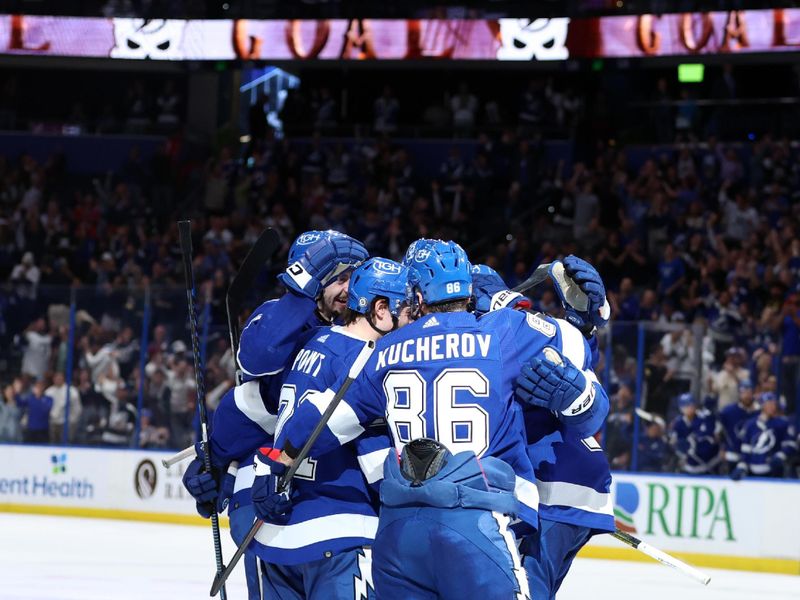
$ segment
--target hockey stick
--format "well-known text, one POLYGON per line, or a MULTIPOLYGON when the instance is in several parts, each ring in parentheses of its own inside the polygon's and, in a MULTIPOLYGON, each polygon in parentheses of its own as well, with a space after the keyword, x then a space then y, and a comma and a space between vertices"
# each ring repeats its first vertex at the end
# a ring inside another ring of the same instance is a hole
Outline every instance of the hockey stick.
MULTIPOLYGON (((259 271, 277 250, 280 243, 280 239, 275 229, 267 228, 259 237, 249 251, 231 282, 226 293, 225 301, 231 347, 235 363, 239 342, 239 313, 242 302, 251 288, 259 271)), ((166 469, 183 460, 197 456, 193 445, 161 461, 166 469)))
MULTIPOLYGON (((372 354, 375 346, 374 340, 365 343, 349 370, 347 378, 331 400, 308 439, 294 459, 291 466, 278 484, 278 491, 284 491, 302 463, 307 457, 312 447, 330 419, 336 408, 351 385, 360 373, 372 354)), ((262 520, 256 519, 245 538, 231 559, 228 565, 222 573, 218 572, 211 587, 210 596, 214 597, 222 587, 232 571, 263 524, 262 520)))
MULTIPOLYGON (((194 281, 192 265, 192 255, 191 222, 187 220, 178 221, 179 236, 184 269, 190 330, 195 371, 196 387, 196 397, 201 427, 201 442, 203 450, 204 466, 207 472, 211 472, 211 465, 210 446, 208 440, 208 418, 205 406, 205 394, 203 368, 201 361, 197 318, 194 302, 194 281)), ((217 571, 219 573, 224 569, 223 563, 219 523, 217 512, 212 511, 211 517, 212 533, 217 571)), ((220 595, 221 600, 227 600, 227 595, 223 586, 220 595)))
POLYGON ((711 579, 711 577, 686 563, 660 550, 617 528, 611 535, 615 538, 629 546, 640 551, 661 563, 677 570, 697 581, 703 585, 708 585, 711 579))
POLYGON ((166 459, 162 459, 162 464, 166 469, 177 463, 188 458, 194 458, 197 456, 196 451, 193 444, 185 449, 173 455, 166 459))
POLYGON ((513 288, 512 291, 522 293, 523 294, 541 283, 548 277, 550 267, 552 263, 546 263, 538 266, 534 271, 531 276, 524 281, 513 288))
POLYGON ((235 362, 239 346, 239 312, 243 301, 252 287, 254 281, 260 270, 280 246, 280 238, 277 232, 271 228, 266 228, 249 251, 231 282, 226 293, 225 301, 231 348, 235 362))

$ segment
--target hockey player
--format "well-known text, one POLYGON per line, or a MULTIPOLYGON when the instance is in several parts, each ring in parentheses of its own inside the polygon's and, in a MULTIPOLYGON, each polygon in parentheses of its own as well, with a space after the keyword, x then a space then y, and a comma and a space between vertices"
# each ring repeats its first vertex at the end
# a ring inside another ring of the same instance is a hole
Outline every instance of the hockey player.
MULTIPOLYGON (((288 360, 301 333, 315 327, 331 323, 341 311, 342 298, 346 296, 350 270, 368 257, 362 243, 336 231, 308 231, 299 236, 290 248, 287 270, 278 277, 289 290, 280 299, 267 301, 257 308, 248 320, 241 337, 237 360, 246 380, 224 394, 215 413, 210 438, 213 462, 212 473, 205 472, 201 455, 188 466, 183 478, 184 485, 197 502, 198 513, 207 518, 212 511, 223 512, 230 501, 229 514, 232 536, 239 544, 255 518, 250 502, 250 487, 253 477, 252 459, 257 448, 271 444, 277 419, 278 400, 281 378, 277 377, 288 360)), ((250 599, 260 599, 260 581, 253 556, 248 554, 245 561, 250 599)))
MULTIPOLYGON (((517 396, 526 403, 525 416, 528 454, 534 467, 540 499, 539 510, 541 524, 538 532, 524 537, 519 547, 533 598, 552 599, 560 587, 578 550, 594 535, 615 530, 610 492, 611 477, 607 457, 594 437, 574 433, 546 409, 531 403, 533 397, 538 394, 545 403, 550 390, 539 390, 538 376, 527 366, 518 381, 517 396)), ((569 322, 582 332, 588 342, 590 351, 584 356, 584 365, 593 367, 599 355, 596 328, 605 326, 610 316, 603 283, 599 273, 586 261, 572 255, 550 267, 551 276, 569 322)), ((508 289, 497 273, 482 264, 473 269, 476 311, 493 310, 506 300, 508 306, 525 309, 525 302, 508 289)))
POLYGON ((780 414, 779 398, 772 392, 766 392, 759 395, 760 413, 746 422, 740 431, 740 444, 741 458, 737 466, 731 474, 732 479, 737 480, 747 475, 763 477, 783 477, 787 463, 797 451, 794 431, 788 420, 780 414))
MULTIPOLYGON (((252 488, 252 499, 256 514, 265 521, 253 542, 254 550, 263 561, 265 597, 284 600, 307 599, 350 600, 371 597, 371 546, 378 524, 377 507, 370 495, 369 486, 382 478, 383 464, 390 447, 385 421, 381 418, 376 426, 370 427, 357 439, 321 456, 315 454, 306 459, 291 483, 291 510, 284 514, 284 501, 275 502, 274 491, 285 466, 272 460, 269 448, 262 448, 255 458, 255 481, 252 488)), ((325 396, 320 393, 334 385, 341 373, 347 371, 368 340, 376 340, 407 322, 408 288, 408 269, 393 261, 382 258, 372 258, 352 272, 343 326, 316 328, 309 342, 294 356, 281 389, 281 404, 276 434, 276 448, 284 443, 283 425, 302 403, 312 403, 324 409, 325 396)))
POLYGON ((385 479, 381 487, 381 505, 380 525, 375 542, 375 584, 381 598, 460 600, 467 598, 497 598, 521 600, 530 597, 523 570, 506 529, 509 517, 516 509, 514 471, 503 461, 490 457, 478 460, 473 452, 467 451, 453 455, 439 442, 424 437, 404 445, 399 463, 393 458, 386 460, 385 479), (447 557, 443 560, 431 560, 431 557, 447 557))
POLYGON ((738 403, 728 405, 720 411, 719 418, 724 436, 724 443, 725 449, 724 458, 727 464, 727 472, 732 474, 741 459, 740 449, 742 429, 747 422, 758 414, 758 407, 754 402, 754 395, 752 385, 749 381, 739 383, 738 390, 739 398, 738 403))
MULTIPOLYGON (((588 345, 570 324, 512 310, 498 310, 479 319, 467 310, 472 285, 469 262, 463 250, 456 243, 439 241, 418 247, 411 262, 422 318, 390 337, 380 341, 372 357, 314 446, 320 453, 357 436, 370 420, 386 414, 395 447, 399 450, 413 439, 431 436, 455 452, 468 451, 502 459, 514 469, 518 516, 533 527, 538 526, 538 499, 529 458, 526 453, 520 406, 513 399, 513 384, 523 365, 541 355, 549 357, 541 367, 560 382, 552 392, 547 406, 577 430, 596 430, 608 411, 608 400, 592 372, 575 367, 566 355, 588 354, 588 345)), ((319 419, 320 409, 307 403, 286 424, 287 436, 280 459, 290 462, 319 419)), ((447 582, 439 581, 442 590, 447 582)), ((463 572, 465 578, 475 575, 463 572)))
POLYGON ((691 393, 683 393, 678 398, 678 406, 682 414, 675 418, 670 427, 670 444, 678 457, 682 471, 689 474, 707 474, 714 473, 720 461, 720 453, 719 440, 721 432, 721 427, 715 416, 708 409, 702 408, 698 409, 696 401, 691 393))

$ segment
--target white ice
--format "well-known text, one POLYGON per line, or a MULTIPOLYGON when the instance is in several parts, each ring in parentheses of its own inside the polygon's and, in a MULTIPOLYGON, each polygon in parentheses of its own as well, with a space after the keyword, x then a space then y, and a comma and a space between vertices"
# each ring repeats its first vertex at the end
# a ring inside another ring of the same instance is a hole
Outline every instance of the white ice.
MULTIPOLYGON (((210 528, 94 519, 7 514, 0 513, 0 598, 6 600, 175 600, 207 598, 214 571, 214 564, 210 528)), ((800 600, 800 577, 708 569, 712 583, 706 588, 661 565, 584 559, 578 558, 557 600, 756 600, 800 600)), ((227 588, 229 600, 246 600, 243 571, 237 567, 227 588)), ((224 557, 232 556, 233 546, 224 529, 224 557)))

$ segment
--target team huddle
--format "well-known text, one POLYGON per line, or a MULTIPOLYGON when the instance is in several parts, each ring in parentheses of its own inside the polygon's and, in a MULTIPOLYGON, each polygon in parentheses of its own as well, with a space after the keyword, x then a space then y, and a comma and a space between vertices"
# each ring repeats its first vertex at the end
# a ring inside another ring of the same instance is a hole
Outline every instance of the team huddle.
POLYGON ((264 521, 244 556, 249 598, 314 599, 554 598, 578 550, 595 534, 614 530, 608 462, 594 437, 608 413, 608 399, 592 370, 598 355, 595 331, 608 323, 609 309, 602 281, 594 267, 573 255, 550 265, 551 275, 565 311, 564 319, 530 311, 530 300, 508 288, 497 273, 485 265, 473 265, 456 242, 424 239, 411 244, 402 263, 369 255, 361 242, 335 231, 311 231, 299 236, 290 249, 287 269, 278 277, 288 290, 281 298, 265 302, 250 317, 242 331, 237 360, 242 382, 225 394, 215 412, 210 436, 211 472, 204 470, 201 445, 183 480, 203 517, 227 510, 233 539, 240 544, 257 518, 264 521), (367 355, 362 371, 354 377, 351 366, 367 355), (314 433, 329 405, 332 411, 318 435, 314 433), (286 488, 281 485, 290 467, 297 470, 286 488), (310 451, 305 459, 300 450, 309 443, 310 451))

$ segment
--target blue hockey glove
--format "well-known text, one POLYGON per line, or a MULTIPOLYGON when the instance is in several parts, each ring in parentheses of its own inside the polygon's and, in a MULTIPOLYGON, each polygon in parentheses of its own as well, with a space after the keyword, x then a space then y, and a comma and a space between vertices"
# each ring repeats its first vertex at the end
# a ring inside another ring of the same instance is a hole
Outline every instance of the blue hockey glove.
POLYGON ((184 473, 182 480, 185 487, 196 502, 196 510, 203 518, 209 518, 214 511, 216 507, 215 501, 219 495, 219 491, 216 474, 205 470, 200 443, 196 444, 198 457, 191 462, 184 473))
POLYGON ((234 491, 236 475, 238 470, 238 463, 232 462, 222 479, 220 487, 220 492, 217 498, 216 509, 218 513, 223 513, 227 507, 233 495, 234 491))
POLYGON ((286 271, 278 276, 282 283, 297 293, 312 299, 316 298, 325 287, 336 280, 341 274, 356 267, 368 257, 368 253, 362 243, 349 236, 339 235, 332 237, 326 237, 314 243, 294 262, 287 267, 286 271))
POLYGON ((220 471, 213 467, 211 472, 205 471, 202 444, 198 442, 195 446, 197 457, 189 465, 183 475, 183 484, 196 501, 196 507, 198 514, 208 519, 214 511, 221 513, 225 510, 233 493, 238 465, 235 461, 230 464, 220 483, 220 471))
POLYGON ((778 472, 782 478, 783 475, 785 460, 781 455, 775 455, 770 458, 769 464, 770 468, 773 473, 778 472))
POLYGON ((495 270, 485 265, 480 264, 472 266, 473 295, 474 299, 474 311, 478 316, 504 307, 517 308, 531 308, 531 301, 521 294, 508 289, 506 284, 495 270))
POLYGON ((281 451, 277 449, 263 448, 256 454, 254 464, 256 476, 251 490, 253 506, 257 516, 261 519, 267 521, 273 521, 290 511, 292 506, 291 493, 291 484, 282 492, 278 492, 278 483, 289 467, 277 461, 281 451))
POLYGON ((607 301, 605 288, 601 276, 593 266, 586 261, 573 255, 569 255, 562 261, 556 261, 551 265, 550 274, 555 284, 556 290, 566 311, 566 319, 586 335, 592 333, 595 327, 602 328, 607 324, 610 317, 610 307, 607 301))
POLYGON ((738 466, 732 470, 729 476, 732 480, 737 481, 741 480, 746 474, 746 467, 738 466))
POLYGON ((583 406, 581 402, 574 408, 573 406, 579 398, 588 400, 590 396, 586 379, 583 373, 562 356, 560 352, 551 346, 546 346, 543 351, 544 358, 534 357, 529 364, 523 367, 517 381, 517 397, 525 403, 561 413, 568 412, 577 414, 583 406))

